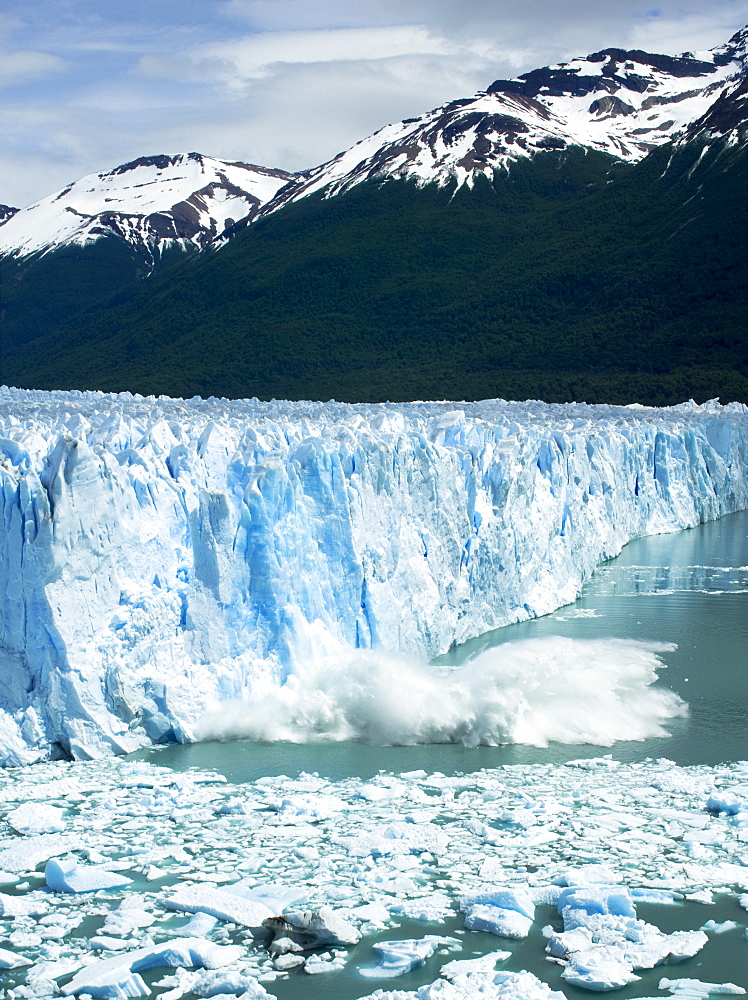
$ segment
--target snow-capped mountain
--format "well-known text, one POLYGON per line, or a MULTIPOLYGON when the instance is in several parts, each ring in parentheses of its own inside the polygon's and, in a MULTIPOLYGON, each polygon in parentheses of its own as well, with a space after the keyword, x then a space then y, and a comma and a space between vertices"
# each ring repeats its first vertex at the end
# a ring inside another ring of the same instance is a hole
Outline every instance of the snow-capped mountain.
POLYGON ((320 190, 330 197, 366 180, 413 179, 419 184, 456 182, 470 185, 478 175, 492 176, 495 169, 544 150, 580 146, 633 162, 681 134, 690 139, 701 129, 722 131, 745 119, 745 101, 725 99, 730 92, 739 93, 748 62, 748 28, 743 28, 725 44, 709 51, 673 56, 610 48, 559 65, 533 70, 510 80, 498 80, 473 97, 455 100, 424 115, 385 126, 327 162, 298 174, 244 163, 231 163, 196 153, 142 157, 107 172, 89 175, 22 211, 0 206, 0 253, 21 257, 71 244, 88 244, 105 235, 116 234, 132 244, 153 248, 178 241, 201 248, 225 235, 226 239, 258 217, 320 190))
POLYGON ((143 159, 86 179, 0 224, 3 291, 2 379, 27 388, 95 388, 160 394, 359 399, 527 397, 664 404, 687 398, 748 399, 745 339, 745 192, 746 58, 747 28, 713 51, 675 57, 612 49, 493 84, 484 92, 418 118, 388 126, 322 166, 294 175, 189 155, 143 159), (198 253, 232 239, 227 253, 198 253), (293 212, 275 211, 293 201, 293 212))
POLYGON ((679 142, 691 141, 705 134, 716 136, 729 137, 737 141, 743 140, 748 129, 748 76, 744 73, 733 85, 725 89, 704 114, 689 124, 680 138, 679 142))
POLYGON ((330 197, 362 181, 391 178, 412 179, 421 184, 454 181, 470 184, 479 175, 492 176, 494 170, 543 150, 579 146, 607 153, 624 160, 637 161, 708 114, 710 108, 745 75, 748 56, 748 27, 736 33, 727 44, 699 54, 685 53, 677 57, 611 48, 555 66, 534 70, 511 80, 498 80, 475 97, 451 102, 423 116, 388 125, 316 168, 301 173, 261 211, 265 215, 292 201, 321 190, 330 197))
POLYGON ((237 220, 253 217, 261 206, 294 176, 288 172, 242 163, 231 163, 196 153, 142 157, 106 172, 88 175, 58 192, 22 210, 8 209, 4 220, 0 207, 0 253, 22 257, 72 244, 85 245, 105 235, 116 235, 135 245, 155 248, 178 241, 202 248, 237 220))

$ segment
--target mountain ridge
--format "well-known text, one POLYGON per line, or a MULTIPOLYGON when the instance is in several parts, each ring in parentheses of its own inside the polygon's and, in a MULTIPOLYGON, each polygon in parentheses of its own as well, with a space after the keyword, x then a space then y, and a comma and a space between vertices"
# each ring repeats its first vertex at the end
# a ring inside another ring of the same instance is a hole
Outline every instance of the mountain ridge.
POLYGON ((548 149, 579 145, 634 162, 701 120, 748 67, 748 26, 734 33, 728 42, 700 54, 686 53, 674 56, 611 47, 558 65, 532 70, 513 79, 499 79, 473 97, 454 100, 419 117, 389 124, 318 166, 297 172, 217 159, 200 153, 146 155, 103 172, 86 176, 26 208, 0 210, 0 254, 21 257, 110 235, 153 248, 180 241, 202 248, 215 241, 224 241, 256 219, 320 189, 333 196, 364 180, 414 177, 418 183, 457 181, 468 185, 517 159, 548 149), (174 172, 197 165, 201 171, 186 186, 174 172), (158 184, 157 196, 149 198, 141 189, 158 184), (121 180, 129 174, 140 174, 129 186, 121 180), (63 210, 63 222, 50 211, 52 206, 63 210), (161 176, 142 177, 150 170, 161 176))
POLYGON ((157 252, 161 245, 181 242, 202 249, 239 218, 252 218, 267 199, 294 176, 290 172, 245 163, 225 161, 194 152, 185 154, 144 156, 106 171, 88 175, 24 209, 16 210, 0 226, 0 254, 22 257, 45 253, 65 245, 84 245, 102 237, 114 235, 134 245, 157 252))
MULTIPOLYGON (((560 68, 553 96, 540 99, 511 91, 457 101, 421 118, 386 127, 322 166, 289 178, 274 174, 275 193, 202 247, 173 240, 155 261, 112 232, 35 257, 2 257, 3 381, 30 388, 91 388, 182 396, 209 395, 339 399, 351 402, 435 398, 543 398, 549 401, 676 403, 687 397, 748 400, 746 194, 748 187, 745 54, 748 29, 703 57, 676 57, 655 57, 652 79, 644 79, 636 50, 606 50, 560 68), (580 139, 606 135, 600 149, 580 139), (619 105, 638 101, 633 112, 619 105)), ((551 84, 531 79, 538 92, 551 84)))
POLYGON ((408 182, 364 183, 328 200, 319 192, 254 222, 217 253, 204 252, 151 279, 124 302, 62 327, 6 355, 6 380, 32 388, 93 388, 154 394, 359 401, 504 398, 670 405, 691 397, 748 400, 746 205, 748 158, 744 149, 723 140, 660 148, 636 164, 623 164, 611 172, 610 156, 565 149, 518 162, 508 174, 457 189, 408 182))
POLYGON ((319 166, 300 173, 263 206, 258 215, 265 216, 300 198, 321 190, 331 197, 364 180, 413 178, 418 183, 473 183, 478 175, 490 176, 495 170, 542 151, 576 145, 635 162, 653 149, 673 139, 692 122, 706 114, 710 106, 745 73, 748 62, 748 26, 735 33, 728 42, 697 57, 689 54, 676 57, 645 53, 639 50, 608 49, 558 65, 531 71, 512 80, 497 80, 477 96, 450 102, 422 116, 386 126, 319 166), (624 75, 619 74, 616 59, 624 61, 624 75), (683 90, 683 81, 691 79, 691 87, 683 90))

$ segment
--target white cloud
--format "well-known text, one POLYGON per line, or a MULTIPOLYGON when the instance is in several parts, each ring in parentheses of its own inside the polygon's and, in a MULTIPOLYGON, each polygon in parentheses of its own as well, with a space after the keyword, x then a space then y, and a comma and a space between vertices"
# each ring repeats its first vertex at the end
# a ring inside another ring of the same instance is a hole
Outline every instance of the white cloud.
POLYGON ((213 79, 233 89, 241 88, 249 81, 266 76, 281 65, 338 62, 347 63, 428 54, 446 54, 454 49, 446 40, 432 35, 424 27, 415 25, 380 28, 352 28, 258 33, 200 47, 177 58, 163 59, 156 56, 145 56, 139 63, 139 72, 149 76, 184 76, 192 71, 197 79, 213 79))
POLYGON ((218 155, 229 158, 239 158, 295 170, 317 165, 389 122, 416 116, 458 94, 473 93, 490 74, 486 63, 478 59, 463 59, 459 64, 449 58, 437 56, 404 56, 387 60, 360 60, 348 65, 343 79, 337 63, 285 65, 271 76, 255 81, 242 97, 233 103, 229 112, 219 118, 214 113, 193 124, 193 146, 198 142, 218 155))
MULTIPOLYGON (((684 51, 704 51, 727 41, 730 36, 739 26, 734 17, 726 16, 735 12, 731 10, 723 11, 711 16, 702 13, 696 13, 683 18, 661 18, 651 19, 637 26, 633 33, 634 46, 645 50, 677 54, 684 51)), ((748 20, 748 4, 740 4, 743 10, 744 19, 748 20)))
POLYGON ((66 62, 59 57, 42 52, 28 51, 0 52, 0 86, 11 86, 31 82, 55 74, 62 72, 66 69, 66 62))

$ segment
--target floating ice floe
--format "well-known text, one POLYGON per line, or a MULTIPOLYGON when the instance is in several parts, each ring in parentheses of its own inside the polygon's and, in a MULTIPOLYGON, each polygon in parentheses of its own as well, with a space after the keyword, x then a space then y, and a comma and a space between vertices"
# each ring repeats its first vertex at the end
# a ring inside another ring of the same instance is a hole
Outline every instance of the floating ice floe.
POLYGON ((198 997, 215 998, 233 998, 240 997, 240 1000, 275 1000, 254 977, 241 974, 235 971, 223 969, 211 971, 193 971, 181 968, 173 975, 162 978, 156 985, 160 988, 172 987, 165 992, 159 992, 159 1000, 178 1000, 187 993, 191 993, 198 997))
POLYGON ((732 920, 717 922, 713 920, 709 920, 703 924, 700 930, 706 933, 717 934, 721 934, 739 928, 740 926, 736 921, 732 920))
POLYGON ((182 888, 175 894, 164 898, 164 905, 169 909, 190 912, 201 912, 219 919, 251 928, 260 928, 264 920, 274 915, 274 910, 260 901, 246 899, 239 895, 208 885, 198 884, 182 888))
MULTIPOLYGON (((711 796, 739 786, 747 770, 740 764, 678 769, 667 760, 630 763, 596 757, 587 765, 518 765, 454 776, 416 771, 372 780, 373 787, 397 789, 397 795, 361 797, 361 779, 328 780, 318 776, 268 777, 244 783, 198 780, 141 762, 134 773, 124 760, 39 764, 25 772, 0 771, 0 801, 8 812, 19 808, 38 780, 53 783, 75 771, 81 788, 65 834, 32 836, 11 832, 0 848, 19 873, 0 897, 0 932, 4 951, 14 956, 3 975, 18 995, 48 1000, 60 989, 99 997, 149 988, 159 996, 228 994, 264 998, 274 979, 301 974, 337 977, 333 993, 362 972, 379 987, 395 973, 424 977, 418 1000, 549 1000, 554 991, 523 971, 518 956, 534 949, 539 966, 546 956, 549 982, 595 990, 619 988, 663 965, 682 963, 683 981, 698 968, 704 979, 718 979, 721 970, 711 957, 714 934, 725 929, 720 946, 745 947, 738 921, 723 909, 704 912, 711 903, 745 903, 748 898, 748 840, 729 812, 706 808, 711 796), (314 794, 337 804, 320 822, 273 823, 284 799, 314 794), (665 933, 656 914, 671 919, 675 906, 692 916, 688 929, 665 933), (161 789, 174 796, 171 808, 138 812, 144 798, 161 789), (479 926, 522 942, 520 950, 495 951, 479 926), (218 961, 227 962, 216 976, 172 969, 218 961), (79 891, 51 891, 43 885, 45 868, 75 888, 79 891), (518 841, 517 830, 546 830, 555 836, 542 842, 518 841), (704 860, 691 854, 693 831, 705 835, 704 860), (380 945, 381 965, 360 957, 367 943, 380 945), (222 802, 252 801, 250 813, 220 810, 222 802), (160 986, 152 987, 141 961, 164 971, 160 986), (442 947, 446 947, 440 987, 430 981, 442 947), (157 859, 161 876, 155 885, 141 873, 157 859), (101 892, 93 878, 116 877, 121 884, 101 892), (529 827, 504 820, 505 816, 534 818, 529 827), (457 930, 461 910, 467 927, 457 930)), ((397 1000, 415 1000, 411 992, 394 991, 397 1000)))
POLYGON ((511 957, 511 952, 498 950, 473 959, 459 959, 453 960, 443 965, 439 974, 446 979, 454 980, 458 977, 473 973, 489 973, 493 972, 496 964, 511 957))
POLYGON ((702 931, 678 931, 665 935, 656 927, 636 918, 630 895, 625 887, 601 887, 564 890, 559 898, 558 907, 563 919, 564 932, 550 934, 546 951, 566 963, 562 976, 567 982, 592 990, 606 990, 619 988, 636 981, 635 971, 653 968, 668 960, 679 961, 697 954, 708 942, 707 935, 702 931))
POLYGON ((111 872, 100 866, 82 864, 74 857, 49 860, 45 868, 45 877, 47 885, 52 891, 71 893, 86 893, 126 887, 133 880, 128 877, 111 872))
POLYGON ((674 980, 662 979, 659 984, 660 990, 668 990, 678 1000, 702 1000, 710 994, 723 995, 742 995, 746 993, 745 989, 732 983, 722 984, 707 983, 694 979, 678 979, 674 980))
POLYGON ((360 999, 363 1000, 567 1000, 563 993, 553 990, 530 973, 525 971, 517 973, 504 972, 490 973, 470 973, 458 976, 451 982, 443 979, 422 987, 416 991, 378 991, 360 999))
POLYGON ((24 958, 18 954, 4 949, 0 949, 0 969, 15 969, 24 967, 32 964, 30 960, 24 958))
POLYGON ((62 986, 62 994, 67 996, 85 993, 93 997, 132 997, 145 996, 151 993, 139 973, 152 968, 165 967, 185 967, 202 966, 208 969, 216 969, 233 963, 240 957, 242 949, 238 946, 218 946, 208 941, 194 938, 175 939, 165 944, 136 950, 88 965, 75 974, 69 982, 62 986))
POLYGON ((374 944, 374 949, 381 955, 378 964, 371 968, 365 967, 358 969, 361 975, 368 978, 394 978, 402 975, 421 965, 434 954, 440 946, 456 943, 456 939, 427 935, 420 939, 391 940, 374 944))
POLYGON ((52 835, 30 836, 21 841, 11 844, 0 851, 0 868, 8 872, 18 872, 33 871, 40 863, 45 862, 51 858, 63 855, 67 852, 80 846, 81 841, 77 836, 52 835))
POLYGON ((63 809, 34 802, 30 802, 18 807, 7 814, 6 820, 16 832, 30 836, 59 833, 65 830, 66 826, 63 809))
POLYGON ((486 887, 482 890, 463 897, 459 907, 465 912, 465 927, 470 930, 488 932, 498 936, 517 939, 526 938, 534 921, 535 905, 529 893, 522 889, 507 887, 490 888, 486 887))

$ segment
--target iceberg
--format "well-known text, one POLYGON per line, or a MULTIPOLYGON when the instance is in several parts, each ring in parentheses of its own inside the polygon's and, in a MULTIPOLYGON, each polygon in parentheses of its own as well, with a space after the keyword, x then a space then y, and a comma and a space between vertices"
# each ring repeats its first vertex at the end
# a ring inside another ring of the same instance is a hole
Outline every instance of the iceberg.
POLYGON ((151 992, 138 973, 151 968, 166 967, 172 968, 202 966, 210 970, 215 970, 235 962, 242 952, 241 946, 231 945, 222 947, 205 940, 193 938, 174 939, 166 944, 133 950, 125 954, 98 961, 84 967, 61 989, 62 995, 67 996, 83 993, 93 997, 130 997, 147 996, 151 992))
MULTIPOLYGON (((28 391, 0 388, 0 655, 4 681, 0 704, 0 761, 11 766, 61 756, 82 759, 127 752, 147 744, 219 735, 230 702, 246 706, 315 684, 332 661, 351 678, 337 738, 370 734, 356 686, 371 662, 347 671, 353 656, 413 657, 424 669, 410 673, 408 698, 399 698, 391 681, 403 672, 379 660, 383 718, 395 702, 429 702, 427 661, 457 643, 503 625, 550 612, 574 600, 597 566, 635 537, 692 526, 748 506, 748 409, 740 404, 685 404, 667 409, 501 402, 361 405, 159 398, 97 393, 28 391)), ((421 738, 462 739, 465 719, 427 720, 421 738)), ((327 702, 304 690, 296 702, 311 706, 307 735, 314 736, 329 714, 327 702)), ((515 727, 497 736, 490 721, 469 740, 532 739, 515 727)), ((403 739, 387 730, 370 738, 403 739)))

